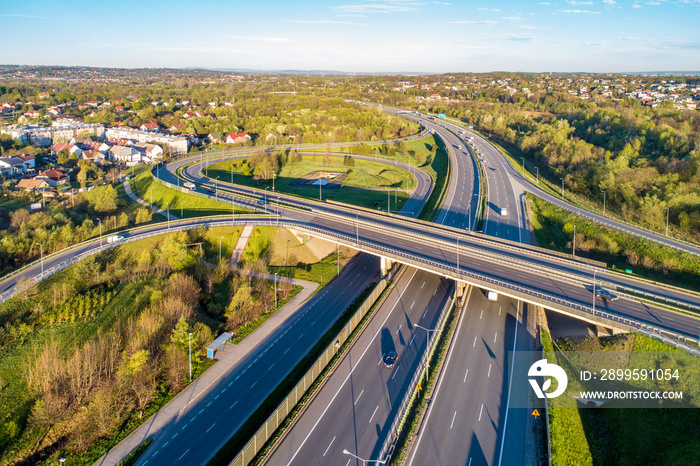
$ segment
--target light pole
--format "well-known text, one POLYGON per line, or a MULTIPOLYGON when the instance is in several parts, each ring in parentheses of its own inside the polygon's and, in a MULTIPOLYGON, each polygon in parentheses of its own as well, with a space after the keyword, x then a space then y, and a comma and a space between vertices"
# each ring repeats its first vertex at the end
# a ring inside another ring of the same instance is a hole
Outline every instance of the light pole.
POLYGON ((166 202, 166 214, 168 225, 168 230, 170 229, 170 225, 169 208, 169 204, 170 203, 166 202))
POLYGON ((390 213, 390 191, 391 190, 387 189, 387 213, 390 213))
POLYGON ((34 243, 40 246, 41 262, 41 274, 43 278, 44 271, 43 254, 43 245, 40 243, 34 243))
POLYGON ((433 331, 439 331, 443 330, 441 328, 429 329, 418 324, 414 324, 414 326, 422 329, 426 331, 426 383, 427 383, 429 375, 429 350, 428 352, 429 344, 429 340, 430 332, 433 331))
POLYGON ((459 268, 460 270, 459 263, 459 238, 457 238, 457 271, 459 274, 459 268))
POLYGON ((190 383, 192 380, 192 367, 191 348, 191 340, 192 332, 190 332, 188 333, 189 341, 189 377, 190 383))
POLYGON ((277 279, 278 273, 275 273, 274 276, 274 283, 275 301, 275 309, 276 311, 278 307, 277 288, 277 279))
POLYGON ((356 213, 356 243, 359 244, 359 213, 356 213))
POLYGON ((386 464, 387 459, 383 460, 366 460, 350 452, 347 449, 343 449, 343 454, 352 456, 353 457, 363 462, 363 464, 369 463, 386 464))
POLYGON ((221 245, 222 239, 225 237, 223 236, 222 236, 219 241, 219 263, 221 263, 221 245))
POLYGON ((153 204, 152 199, 152 191, 153 187, 151 187, 149 191, 150 193, 150 208, 153 209, 152 204, 153 204))
POLYGON ((522 172, 521 172, 524 178, 524 172, 525 168, 524 157, 521 157, 522 163, 522 172))
POLYGON ((563 201, 564 198, 564 178, 561 178, 562 184, 561 197, 563 201))
POLYGON ((232 223, 235 223, 235 197, 232 196, 232 223))
POLYGON ((602 192, 604 196, 603 214, 603 216, 605 216, 606 208, 606 192, 604 189, 602 192))
POLYGON ((468 230, 471 231, 471 218, 470 214, 471 202, 468 206, 468 230))
POLYGON ((539 167, 536 167, 537 173, 537 184, 539 184, 539 167))
POLYGON ((593 279, 593 313, 595 316, 595 311, 596 293, 596 283, 595 279, 597 271, 598 270, 594 270, 593 279))
POLYGON ((100 218, 96 219, 98 220, 100 229, 100 247, 102 247, 102 225, 101 220, 100 218))
POLYGON ((322 201, 322 181, 320 176, 318 181, 319 183, 319 201, 322 201))
POLYGON ((339 243, 336 243, 337 247, 337 277, 339 274, 339 243))
POLYGON ((669 207, 666 207, 667 214, 666 219, 666 229, 665 236, 668 237, 668 233, 669 215, 669 207))
POLYGON ((576 225, 574 225, 573 235, 572 248, 572 259, 575 259, 575 248, 576 230, 576 225))
POLYGON ((276 174, 274 171, 273 173, 272 182, 273 180, 272 190, 275 191, 275 182, 276 174))
POLYGON ((233 184, 233 169, 234 167, 232 163, 231 168, 231 184, 233 184))

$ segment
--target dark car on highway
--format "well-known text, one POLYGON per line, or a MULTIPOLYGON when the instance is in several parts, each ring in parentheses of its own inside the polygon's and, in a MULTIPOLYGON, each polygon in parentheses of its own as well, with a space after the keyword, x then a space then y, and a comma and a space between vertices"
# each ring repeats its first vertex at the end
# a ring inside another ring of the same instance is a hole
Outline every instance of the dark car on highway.
POLYGON ((393 367, 395 363, 397 358, 397 354, 396 352, 392 350, 384 354, 383 359, 383 360, 385 367, 389 368, 393 367))
POLYGON ((619 297, 616 295, 607 290, 602 288, 598 288, 596 291, 596 296, 603 299, 613 301, 617 300, 619 297))

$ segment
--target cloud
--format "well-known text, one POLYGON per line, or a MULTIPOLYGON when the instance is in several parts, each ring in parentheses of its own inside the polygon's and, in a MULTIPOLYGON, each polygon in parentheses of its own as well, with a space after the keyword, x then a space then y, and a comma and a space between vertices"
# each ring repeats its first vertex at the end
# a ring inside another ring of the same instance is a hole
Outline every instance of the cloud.
POLYGON ((19 14, 0 14, 0 17, 13 17, 29 19, 47 19, 49 18, 38 16, 19 14))
POLYGON ((541 2, 538 4, 543 5, 551 5, 551 3, 547 2, 541 2))
POLYGON ((530 34, 520 35, 512 34, 507 37, 506 36, 506 40, 517 42, 528 42, 532 40, 533 40, 534 36, 530 34))
POLYGON ((520 21, 524 21, 524 18, 517 16, 512 16, 508 17, 504 17, 501 19, 507 20, 520 21))
POLYGON ((603 0, 603 4, 605 4, 607 6, 613 6, 617 4, 618 3, 614 0, 603 0))
POLYGON ((639 4, 636 3, 632 5, 632 8, 641 8, 643 7, 639 4))
POLYGON ((477 9, 482 11, 486 11, 499 12, 502 10, 498 9, 493 9, 482 7, 478 7, 477 9))
POLYGON ((593 2, 591 1, 583 1, 581 2, 573 0, 567 0, 567 3, 573 6, 582 5, 593 5, 593 2))
POLYGON ((337 24, 350 25, 357 26, 368 27, 368 25, 363 23, 350 22, 346 21, 326 20, 285 20, 285 22, 292 23, 315 24, 337 24))
POLYGON ((581 10, 575 9, 577 10, 557 10, 558 12, 570 14, 600 14, 600 12, 596 12, 588 10, 581 10))
POLYGON ((525 25, 523 26, 519 26, 516 28, 520 29, 524 29, 533 30, 537 28, 533 26, 529 26, 525 25))
POLYGON ((224 38, 240 42, 250 42, 273 43, 281 43, 290 42, 289 38, 280 37, 264 36, 260 36, 256 37, 252 36, 227 36, 224 38))
POLYGON ((398 0, 386 0, 383 2, 374 2, 352 5, 342 5, 330 8, 336 11, 352 13, 380 13, 389 14, 391 13, 413 11, 419 6, 425 5, 421 2, 398 0))
POLYGON ((661 5, 661 2, 655 1, 649 1, 645 3, 647 4, 646 5, 652 6, 661 5))
POLYGON ((468 24, 472 25, 477 24, 497 24, 497 21, 486 20, 480 21, 465 20, 463 21, 444 21, 441 23, 448 24, 468 24))

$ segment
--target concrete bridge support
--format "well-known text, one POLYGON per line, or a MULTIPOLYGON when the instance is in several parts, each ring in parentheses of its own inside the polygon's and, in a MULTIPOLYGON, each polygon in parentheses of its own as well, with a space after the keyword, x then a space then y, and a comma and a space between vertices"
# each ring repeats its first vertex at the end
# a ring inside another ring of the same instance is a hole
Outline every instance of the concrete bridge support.
POLYGON ((381 274, 383 278, 389 278, 389 273, 390 273, 393 266, 394 266, 395 262, 388 258, 382 256, 381 259, 381 274))
POLYGON ((458 281, 456 283, 456 297, 459 302, 463 302, 466 296, 466 293, 469 286, 466 282, 458 281))

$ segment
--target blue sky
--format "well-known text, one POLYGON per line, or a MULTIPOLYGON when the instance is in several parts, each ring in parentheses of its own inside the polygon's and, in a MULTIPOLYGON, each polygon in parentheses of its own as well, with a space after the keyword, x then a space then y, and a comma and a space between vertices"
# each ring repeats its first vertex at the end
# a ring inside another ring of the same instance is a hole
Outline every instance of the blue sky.
POLYGON ((186 67, 321 70, 368 72, 475 72, 504 71, 557 72, 696 71, 700 69, 700 0, 656 0, 482 1, 343 0, 302 2, 269 0, 238 2, 216 0, 155 2, 123 0, 117 2, 34 0, 0 0, 0 64, 73 65, 116 67, 186 67))

